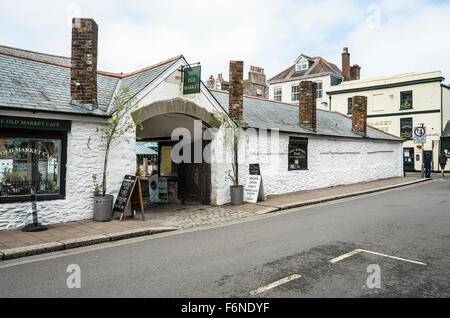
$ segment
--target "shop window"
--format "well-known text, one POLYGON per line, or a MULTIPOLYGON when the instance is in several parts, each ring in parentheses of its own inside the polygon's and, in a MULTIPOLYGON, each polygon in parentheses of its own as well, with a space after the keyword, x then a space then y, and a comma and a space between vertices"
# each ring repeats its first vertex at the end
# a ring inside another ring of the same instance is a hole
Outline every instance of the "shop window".
POLYGON ((282 89, 281 87, 278 87, 274 88, 274 100, 277 101, 281 101, 282 99, 282 89))
POLYGON ((400 93, 401 102, 400 109, 402 110, 407 109, 411 109, 413 106, 413 100, 412 91, 406 91, 400 93))
POLYGON ((294 101, 299 101, 299 85, 294 85, 292 86, 291 87, 291 101, 296 102, 294 101))
POLYGON ((288 170, 307 170, 308 168, 307 156, 308 146, 308 138, 291 137, 289 138, 288 155, 288 170))
POLYGON ((65 135, 46 135, 19 133, 21 134, 9 133, 2 133, 0 136, 0 202, 7 202, 28 201, 30 198, 31 189, 34 188, 36 192, 38 200, 47 200, 64 198, 65 192, 65 165, 66 155, 65 148, 66 142, 65 135))
POLYGON ((400 121, 400 125, 401 129, 400 134, 401 132, 401 137, 408 140, 411 139, 412 139, 412 127, 413 123, 412 122, 412 118, 401 118, 400 121))
POLYGON ((348 114, 352 114, 352 98, 348 98, 348 103, 347 101, 348 109, 348 114))

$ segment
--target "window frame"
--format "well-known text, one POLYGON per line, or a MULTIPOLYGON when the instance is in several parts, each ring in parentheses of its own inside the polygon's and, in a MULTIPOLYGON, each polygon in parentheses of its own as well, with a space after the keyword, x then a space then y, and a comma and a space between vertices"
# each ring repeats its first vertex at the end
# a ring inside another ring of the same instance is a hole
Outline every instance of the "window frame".
POLYGON ((353 105, 352 104, 352 97, 348 98, 347 99, 347 115, 351 115, 352 113, 352 109, 353 105))
POLYGON ((403 117, 405 118, 400 118, 400 137, 406 140, 413 140, 413 131, 414 127, 413 122, 413 118, 411 117, 403 117), (407 137, 403 137, 402 128, 403 128, 402 121, 404 121, 405 120, 410 120, 411 126, 410 137, 406 138, 407 137))
MULTIPOLYGON (((0 129, 0 138, 6 137, 13 138, 56 139, 61 140, 61 145, 60 182, 60 194, 36 194, 36 201, 44 201, 63 200, 66 198, 66 194, 67 152, 67 132, 63 131, 26 130, 21 129, 0 129)), ((14 196, 0 197, 0 203, 11 203, 30 202, 30 196, 26 195, 22 196, 14 196)))
POLYGON ((278 87, 274 87, 274 100, 276 101, 282 101, 282 87, 280 86, 276 86, 278 87), (279 97, 276 93, 276 92, 279 88, 280 94, 279 92, 279 97), (277 97, 281 98, 278 100, 277 97))
POLYGON ((323 83, 322 81, 318 81, 317 83, 316 81, 317 87, 316 99, 322 99, 323 97, 323 83), (320 90, 319 88, 319 83, 321 86, 320 90), (320 95, 319 97, 319 93, 320 91, 320 95))
POLYGON ((411 90, 407 90, 409 91, 401 91, 400 94, 400 110, 408 110, 413 109, 413 91, 411 90), (402 105, 402 103, 403 95, 409 93, 411 94, 411 105, 409 106, 402 105))
POLYGON ((308 138, 293 136, 289 136, 288 147, 288 154, 287 152, 288 159, 287 157, 288 161, 287 165, 288 167, 288 171, 302 171, 309 170, 308 166, 308 148, 309 140, 308 138), (297 144, 302 145, 303 145, 306 147, 305 156, 306 167, 302 168, 291 168, 289 162, 290 159, 289 156, 291 145, 295 139, 302 140, 304 141, 302 142, 297 142, 297 144))
POLYGON ((298 102, 299 100, 299 85, 297 84, 292 84, 291 87, 291 101, 294 102, 298 102), (297 92, 293 92, 293 89, 296 87, 297 88, 297 92), (297 99, 294 100, 294 95, 297 95, 297 99))

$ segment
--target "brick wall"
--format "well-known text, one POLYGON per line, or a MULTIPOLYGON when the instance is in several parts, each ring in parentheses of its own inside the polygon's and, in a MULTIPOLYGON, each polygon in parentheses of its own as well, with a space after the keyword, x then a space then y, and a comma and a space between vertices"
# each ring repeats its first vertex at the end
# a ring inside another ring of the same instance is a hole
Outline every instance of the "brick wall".
POLYGON ((367 96, 353 96, 352 99, 352 130, 356 133, 365 136, 367 133, 367 96))
POLYGON ((243 120, 243 61, 230 61, 229 72, 230 85, 229 90, 229 114, 233 119, 238 120, 243 120))
POLYGON ((72 47, 71 60, 72 64, 71 75, 71 96, 72 100, 84 104, 97 104, 97 57, 98 35, 98 27, 96 23, 93 19, 88 19, 74 18, 72 22, 73 23, 72 32, 72 47), (81 87, 76 84, 80 83, 81 87))
POLYGON ((299 125, 314 130, 315 130, 317 125, 316 122, 317 111, 316 100, 317 83, 310 81, 301 81, 299 85, 299 125))

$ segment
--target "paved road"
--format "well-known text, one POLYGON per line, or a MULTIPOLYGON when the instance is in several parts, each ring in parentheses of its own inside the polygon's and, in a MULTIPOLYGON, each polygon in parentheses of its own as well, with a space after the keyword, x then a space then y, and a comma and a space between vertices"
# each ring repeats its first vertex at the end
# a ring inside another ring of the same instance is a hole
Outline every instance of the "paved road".
POLYGON ((45 297, 302 297, 450 297, 450 182, 449 178, 390 191, 292 211, 225 226, 181 233, 167 234, 131 241, 95 246, 94 250, 88 248, 72 250, 0 263, 0 297, 40 296, 45 297), (79 265, 81 272, 81 288, 68 289, 66 282, 69 275, 66 268, 71 264, 79 265), (328 261, 357 249, 366 250, 332 263, 328 261), (273 287, 253 296, 250 292, 268 285, 273 287), (270 284, 284 279, 285 283, 275 287, 270 284), (377 251, 385 255, 371 254, 377 251))

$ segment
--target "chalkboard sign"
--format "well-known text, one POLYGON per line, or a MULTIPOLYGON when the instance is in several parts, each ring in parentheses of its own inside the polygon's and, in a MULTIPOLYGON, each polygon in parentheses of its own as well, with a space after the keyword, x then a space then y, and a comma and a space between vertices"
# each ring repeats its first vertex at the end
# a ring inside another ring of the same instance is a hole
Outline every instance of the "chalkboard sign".
POLYGON ((254 164, 249 164, 249 174, 252 175, 261 175, 260 172, 260 167, 258 163, 254 164))
POLYGON ((113 211, 117 211, 123 213, 125 210, 128 202, 132 193, 136 180, 136 176, 128 175, 126 175, 123 181, 114 206, 113 211))

